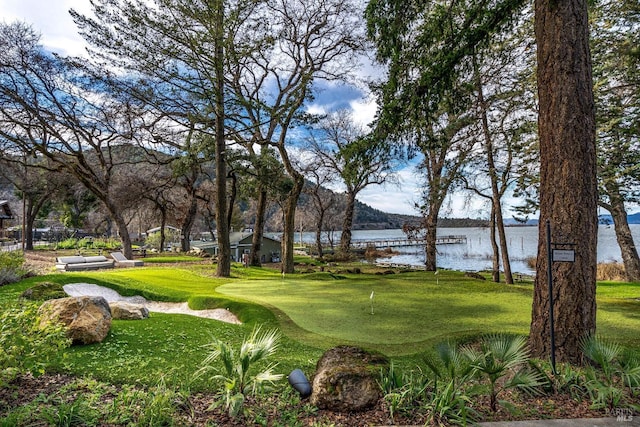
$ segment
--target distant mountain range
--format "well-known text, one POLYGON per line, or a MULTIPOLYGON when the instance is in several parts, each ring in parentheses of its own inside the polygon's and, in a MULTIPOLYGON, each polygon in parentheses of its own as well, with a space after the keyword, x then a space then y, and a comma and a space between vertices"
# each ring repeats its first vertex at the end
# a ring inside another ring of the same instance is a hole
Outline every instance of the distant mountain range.
MULTIPOLYGON (((629 224, 640 224, 640 212, 635 213, 627 215, 627 219, 629 224)), ((600 215, 599 218, 600 223, 605 224, 613 224, 613 220, 611 216, 612 215, 600 215)))
MULTIPOLYGON (((356 217, 354 223, 354 229, 392 229, 401 228, 405 223, 414 224, 420 221, 420 217, 416 216, 386 213, 363 203, 357 202, 356 211, 356 217)), ((437 225, 444 228, 467 227, 488 227, 490 224, 488 220, 465 218, 440 218, 437 225)), ((510 226, 537 226, 539 222, 538 219, 531 219, 523 223, 511 218, 505 220, 505 225, 510 226)), ((628 220, 629 224, 640 224, 640 212, 628 215, 628 220)), ((599 222, 602 224, 614 224, 611 215, 606 215, 599 215, 599 222)))
MULTIPOLYGON (((505 224, 511 226, 520 225, 533 226, 538 225, 538 219, 527 220, 525 224, 512 218, 505 220, 505 224)), ((627 219, 629 224, 640 224, 640 212, 632 214, 628 214, 627 219)), ((607 214, 605 215, 599 215, 598 217, 600 224, 613 224, 613 219, 611 215, 607 214)))
MULTIPOLYGON (((400 229, 406 224, 416 224, 420 222, 421 218, 416 215, 412 215, 388 213, 381 211, 361 202, 357 201, 356 206, 353 230, 360 230, 385 229, 400 229)), ((466 227, 484 227, 489 226, 489 221, 485 220, 466 218, 440 218, 437 226, 445 228, 466 227)))

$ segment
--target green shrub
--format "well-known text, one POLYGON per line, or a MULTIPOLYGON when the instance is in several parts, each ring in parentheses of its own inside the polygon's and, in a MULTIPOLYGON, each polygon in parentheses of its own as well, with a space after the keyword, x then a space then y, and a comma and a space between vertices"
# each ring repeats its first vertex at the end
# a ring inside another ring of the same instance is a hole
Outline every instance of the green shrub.
POLYGON ((74 238, 68 238, 62 241, 61 241, 56 244, 56 249, 74 249, 78 248, 78 239, 74 238))
POLYGON ((77 243, 77 247, 86 249, 94 247, 93 246, 93 239, 88 237, 84 237, 84 238, 78 240, 77 243))
POLYGON ((38 305, 29 303, 18 306, 5 307, 0 315, 0 347, 4 351, 0 351, 0 386, 12 380, 18 375, 29 373, 36 375, 43 374, 48 366, 62 362, 63 350, 70 345, 70 341, 66 336, 66 330, 62 324, 49 324, 43 327, 39 327, 39 317, 37 313, 38 305))
POLYGON ((0 286, 18 281, 26 275, 26 271, 24 268, 24 255, 20 252, 14 251, 6 252, 2 251, 0 254, 0 286))
POLYGON ((122 245, 121 241, 111 238, 94 238, 92 241, 91 248, 95 249, 114 250, 119 249, 122 245))
POLYGON ((56 249, 60 250, 67 249, 92 249, 115 250, 121 248, 121 243, 119 240, 111 238, 95 238, 87 237, 80 239, 71 237, 56 243, 56 249))

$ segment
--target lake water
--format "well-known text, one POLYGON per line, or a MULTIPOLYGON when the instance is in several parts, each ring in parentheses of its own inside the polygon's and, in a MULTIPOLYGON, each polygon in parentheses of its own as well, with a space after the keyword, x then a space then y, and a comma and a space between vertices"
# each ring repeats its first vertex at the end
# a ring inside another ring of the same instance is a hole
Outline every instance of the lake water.
MULTIPOLYGON (((438 253, 437 264, 439 268, 467 271, 477 271, 491 269, 492 265, 492 253, 490 241, 490 230, 486 228, 438 228, 438 236, 457 235, 466 236, 466 243, 460 244, 437 245, 438 253)), ((512 269, 513 273, 533 274, 534 272, 527 264, 526 259, 535 257, 537 253, 538 227, 534 226, 506 227, 507 240, 512 269)), ((616 240, 613 226, 599 226, 597 254, 599 262, 621 262, 620 250, 616 240)), ((416 265, 424 265, 424 254, 421 246, 395 248, 400 254, 388 258, 383 261, 405 264, 416 265)), ((393 230, 353 230, 353 240, 392 239, 396 238, 401 239, 406 237, 401 229, 393 230)), ((295 241, 313 242, 315 238, 314 233, 298 233, 295 241)), ((640 243, 640 224, 630 225, 636 244, 640 243)), ((336 245, 339 239, 339 233, 336 233, 336 245)))

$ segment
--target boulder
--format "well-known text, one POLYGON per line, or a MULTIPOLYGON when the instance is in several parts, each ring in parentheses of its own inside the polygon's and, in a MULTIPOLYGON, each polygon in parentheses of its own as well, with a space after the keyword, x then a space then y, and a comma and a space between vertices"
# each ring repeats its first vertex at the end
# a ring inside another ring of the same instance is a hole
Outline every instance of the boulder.
POLYGON ((149 310, 144 305, 140 304, 131 303, 123 301, 115 301, 109 303, 111 314, 113 319, 122 320, 140 320, 145 319, 149 317, 149 310))
POLYGON ((47 282, 43 282, 33 287, 29 288, 22 293, 20 297, 29 300, 36 300, 43 301, 53 299, 64 298, 68 296, 64 290, 62 285, 55 283, 47 282))
POLYGON ((362 411, 375 405, 381 397, 381 390, 377 380, 380 374, 380 368, 388 366, 388 361, 384 356, 367 352, 357 347, 345 346, 339 346, 325 352, 317 364, 312 386, 311 403, 319 408, 340 412, 362 411))
POLYGON ((38 311, 41 317, 41 325, 51 322, 62 322, 67 328, 67 336, 72 340, 74 344, 88 344, 100 342, 105 338, 110 329, 112 318, 108 302, 102 297, 94 297, 84 296, 82 297, 72 297, 50 300, 43 303, 38 311))

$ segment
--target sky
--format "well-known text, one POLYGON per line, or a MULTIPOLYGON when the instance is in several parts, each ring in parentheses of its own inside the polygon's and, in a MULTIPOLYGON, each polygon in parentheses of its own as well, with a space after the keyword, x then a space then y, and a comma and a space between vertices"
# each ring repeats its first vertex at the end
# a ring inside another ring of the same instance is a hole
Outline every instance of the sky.
MULTIPOLYGON (((72 8, 81 13, 90 13, 89 0, 0 0, 0 19, 7 23, 19 20, 32 25, 34 29, 42 35, 41 42, 45 48, 63 55, 78 56, 85 53, 85 44, 68 12, 72 8)), ((419 214, 414 207, 420 195, 420 180, 412 166, 410 166, 398 171, 398 185, 370 186, 359 194, 358 200, 384 212, 413 215, 419 214)), ((346 88, 342 86, 327 86, 308 107, 312 112, 326 112, 341 108, 350 108, 355 121, 367 126, 373 119, 376 111, 376 104, 367 94, 355 88, 346 88)), ((486 206, 481 202, 475 201, 469 206, 462 195, 453 195, 446 203, 440 216, 447 217, 459 217, 484 218, 488 217, 486 206)), ((363 68, 370 70, 370 66, 363 68)))

